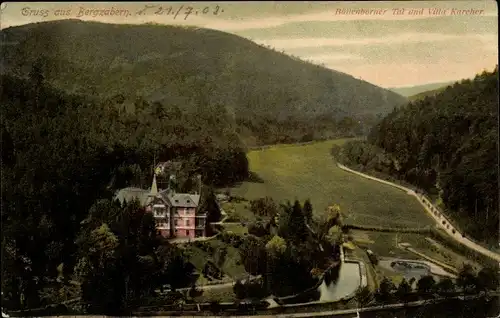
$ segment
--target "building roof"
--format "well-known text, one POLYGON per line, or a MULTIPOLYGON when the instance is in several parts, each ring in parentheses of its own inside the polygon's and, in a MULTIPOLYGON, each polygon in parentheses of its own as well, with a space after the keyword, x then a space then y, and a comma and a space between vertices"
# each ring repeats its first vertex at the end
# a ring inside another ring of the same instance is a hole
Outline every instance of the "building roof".
POLYGON ((129 188, 120 189, 115 195, 115 199, 119 200, 119 202, 123 204, 124 201, 129 202, 133 201, 134 199, 138 199, 141 205, 142 206, 146 206, 149 202, 151 198, 149 197, 150 191, 138 188, 129 187, 129 188))
MULTIPOLYGON (((115 197, 120 203, 133 201, 134 199, 138 199, 142 207, 149 204, 152 200, 154 196, 150 190, 146 190, 138 188, 129 187, 120 190, 116 192, 115 197)), ((195 194, 175 193, 164 190, 159 193, 163 198, 169 202, 171 206, 176 207, 191 207, 195 208, 199 206, 200 202, 200 194, 195 194)))
POLYGON ((124 201, 129 202, 137 198, 142 206, 148 205, 154 198, 159 196, 169 203, 172 207, 197 208, 200 202, 200 194, 194 194, 176 193, 172 191, 168 190, 159 191, 156 181, 156 177, 154 174, 152 185, 150 190, 146 190, 138 188, 131 187, 122 189, 117 192, 114 199, 118 199, 122 205, 124 201))
POLYGON ((190 194, 176 193, 165 191, 161 193, 164 198, 168 200, 173 207, 198 207, 198 206, 200 202, 200 195, 196 194, 190 194))

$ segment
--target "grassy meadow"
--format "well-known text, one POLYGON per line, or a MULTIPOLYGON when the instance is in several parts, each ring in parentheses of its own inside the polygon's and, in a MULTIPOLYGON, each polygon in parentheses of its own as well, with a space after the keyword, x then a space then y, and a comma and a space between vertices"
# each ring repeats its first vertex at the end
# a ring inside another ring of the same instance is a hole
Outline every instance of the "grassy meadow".
POLYGON ((326 207, 334 203, 340 205, 342 211, 346 217, 345 221, 352 224, 394 227, 423 227, 434 223, 417 201, 402 191, 386 185, 378 183, 344 171, 337 167, 330 153, 331 147, 335 144, 342 144, 350 139, 338 139, 302 145, 279 145, 257 150, 252 150, 247 154, 251 171, 257 174, 264 182, 245 182, 231 190, 232 194, 244 197, 249 200, 267 196, 271 196, 278 201, 298 199, 303 202, 307 199, 311 200, 316 215, 324 212, 326 207))
POLYGON ((425 241, 426 236, 421 234, 407 233, 390 233, 371 231, 352 230, 348 233, 352 238, 355 245, 364 249, 371 249, 376 255, 384 257, 393 257, 409 259, 419 259, 419 257, 408 251, 404 250, 397 246, 398 243, 409 243, 412 247, 416 246, 425 247, 426 239, 425 241))

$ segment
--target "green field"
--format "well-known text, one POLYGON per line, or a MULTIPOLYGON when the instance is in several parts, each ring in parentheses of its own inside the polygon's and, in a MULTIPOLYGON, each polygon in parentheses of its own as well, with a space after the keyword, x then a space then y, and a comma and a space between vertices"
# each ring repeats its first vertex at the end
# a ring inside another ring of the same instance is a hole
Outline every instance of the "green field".
POLYGON ((376 255, 384 257, 396 257, 408 259, 419 259, 419 257, 408 251, 402 249, 397 246, 397 243, 409 243, 413 247, 417 246, 424 247, 426 242, 425 235, 409 233, 388 233, 372 231, 350 230, 349 235, 353 237, 353 242, 359 247, 372 250, 376 255))
POLYGON ((434 223, 417 201, 402 191, 389 186, 344 171, 336 166, 330 152, 331 147, 335 144, 341 144, 348 140, 343 139, 320 142, 304 145, 279 145, 260 150, 253 150, 247 154, 251 171, 257 174, 265 182, 261 183, 246 182, 231 190, 233 195, 243 196, 247 199, 256 199, 261 197, 270 196, 279 201, 298 199, 302 201, 310 199, 316 214, 323 213, 326 207, 334 203, 339 204, 343 213, 347 216, 346 222, 354 224, 395 227, 423 227, 434 223))
POLYGON ((225 222, 255 222, 258 218, 249 209, 250 202, 227 202, 222 204, 222 208, 227 212, 228 218, 225 222))

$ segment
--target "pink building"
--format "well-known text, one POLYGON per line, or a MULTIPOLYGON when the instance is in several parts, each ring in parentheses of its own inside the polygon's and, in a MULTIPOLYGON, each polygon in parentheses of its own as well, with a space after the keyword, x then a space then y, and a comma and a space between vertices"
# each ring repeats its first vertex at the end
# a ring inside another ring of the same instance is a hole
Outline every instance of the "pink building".
POLYGON ((129 201, 135 198, 139 199, 142 206, 146 207, 146 210, 153 213, 157 228, 163 237, 175 238, 187 238, 204 237, 206 233, 205 229, 206 221, 206 214, 199 213, 198 209, 200 202, 200 194, 196 193, 194 194, 176 193, 170 189, 164 190, 158 190, 156 180, 156 176, 154 176, 152 186, 150 191, 136 188, 126 188, 121 190, 117 193, 116 197, 120 202, 129 201))

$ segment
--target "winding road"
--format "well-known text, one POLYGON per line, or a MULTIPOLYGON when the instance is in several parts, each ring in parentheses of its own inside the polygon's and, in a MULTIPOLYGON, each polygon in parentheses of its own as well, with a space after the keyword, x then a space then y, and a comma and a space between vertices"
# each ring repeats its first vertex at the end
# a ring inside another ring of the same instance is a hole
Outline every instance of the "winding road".
POLYGON ((494 252, 472 241, 466 237, 455 228, 453 226, 447 217, 432 204, 429 199, 422 195, 418 194, 413 190, 400 185, 359 172, 349 168, 337 162, 337 166, 341 169, 348 172, 356 174, 365 178, 369 179, 392 186, 404 191, 409 195, 414 196, 429 214, 436 222, 438 227, 440 227, 456 241, 496 261, 500 262, 500 254, 494 252))

